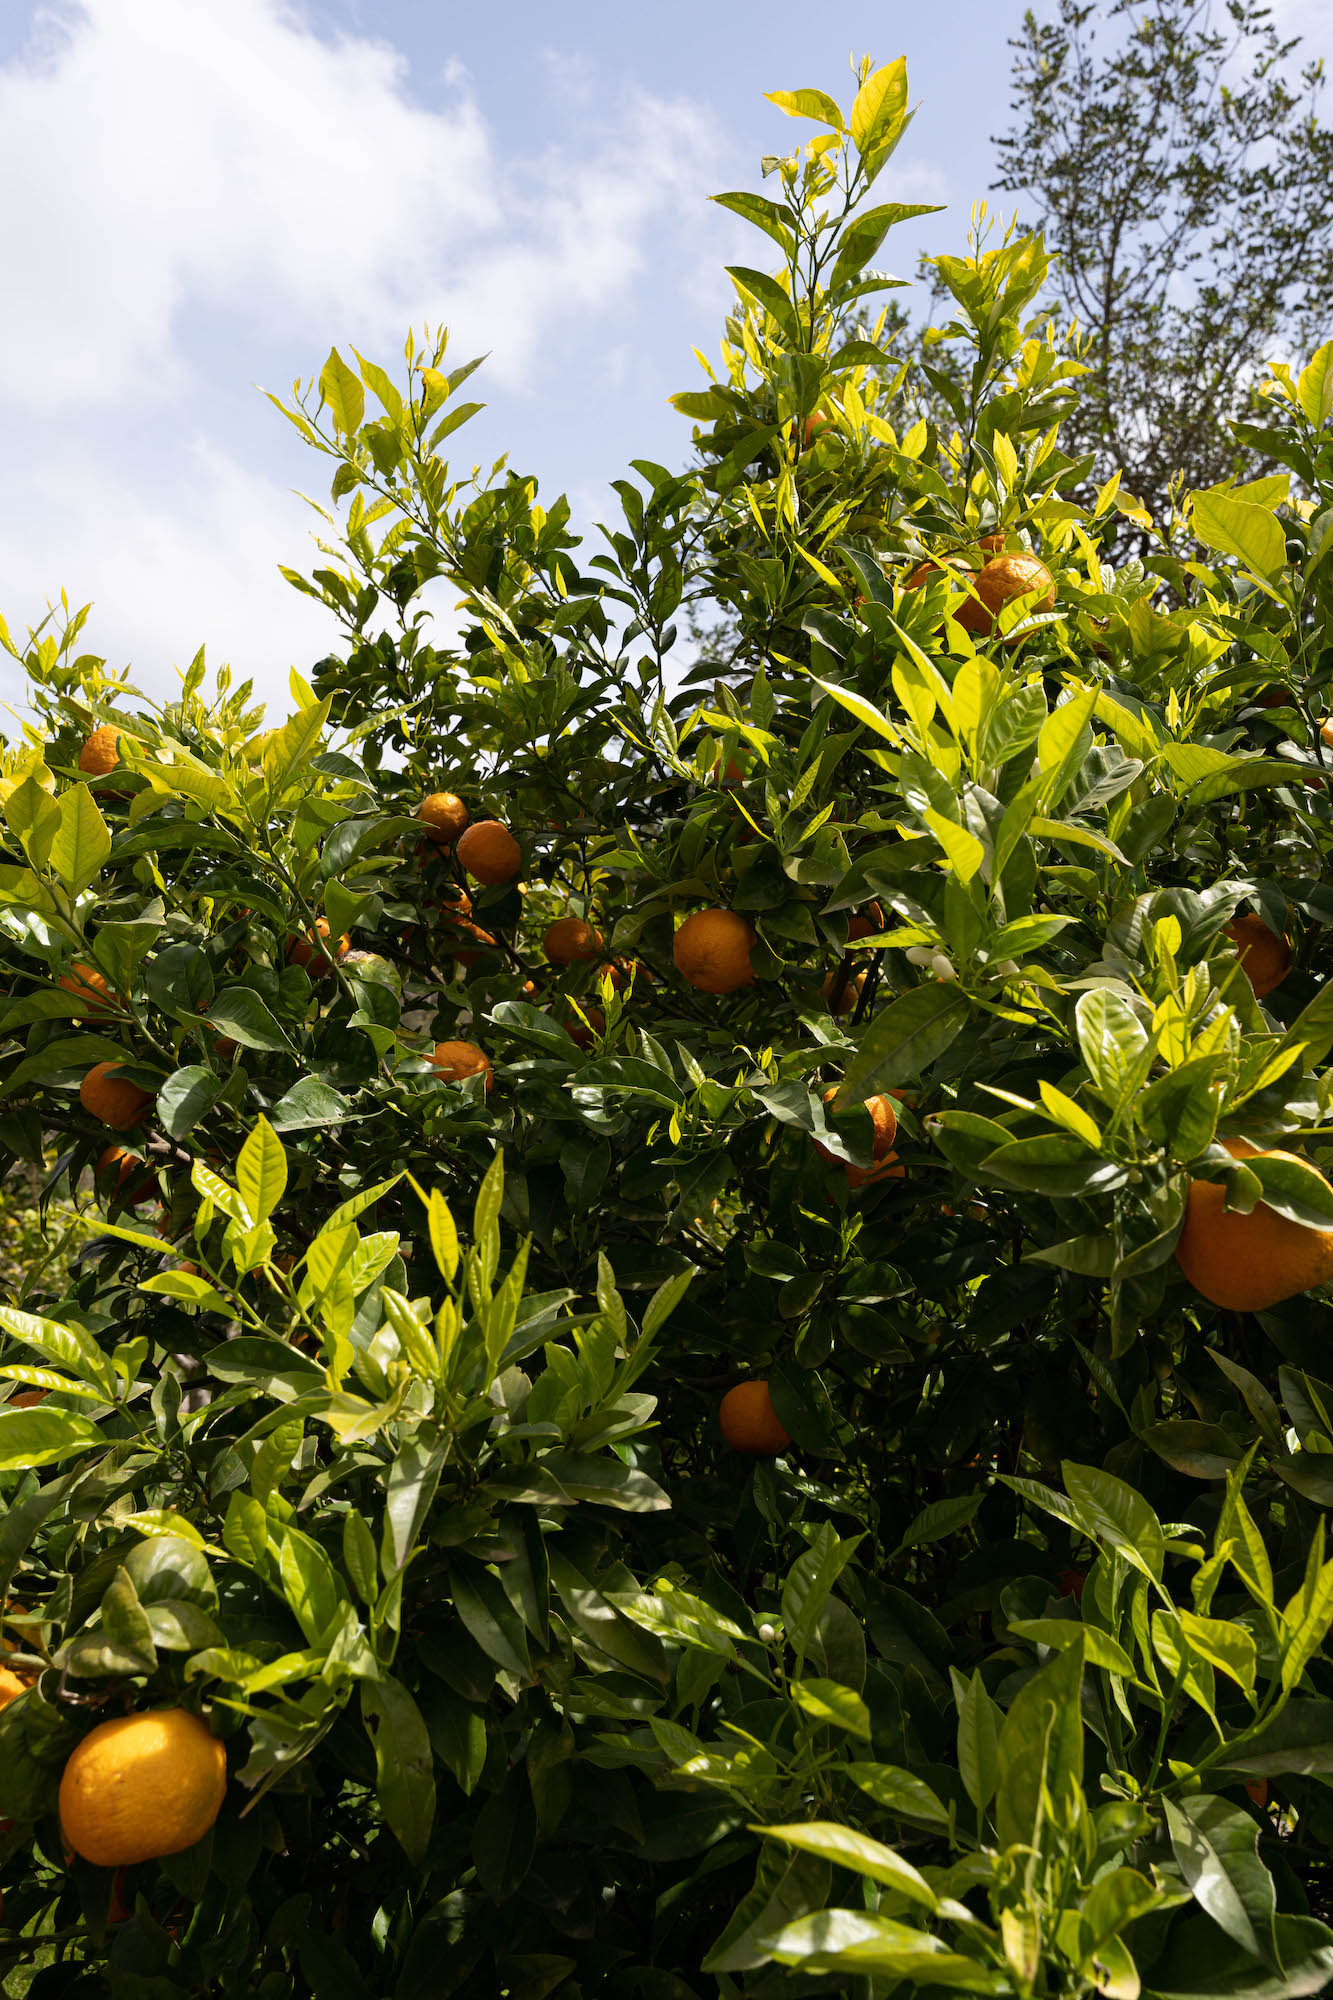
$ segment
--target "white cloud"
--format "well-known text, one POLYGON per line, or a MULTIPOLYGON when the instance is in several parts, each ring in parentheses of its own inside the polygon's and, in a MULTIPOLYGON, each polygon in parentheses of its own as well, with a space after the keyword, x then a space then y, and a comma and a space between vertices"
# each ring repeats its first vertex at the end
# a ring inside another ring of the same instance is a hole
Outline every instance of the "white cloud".
POLYGON ((97 600, 88 638, 110 657, 133 656, 140 685, 162 694, 201 640, 281 703, 290 659, 305 664, 331 643, 331 624, 276 577, 276 563, 304 561, 309 514, 284 491, 291 463, 285 435, 264 456, 282 475, 242 469, 236 428, 253 379, 284 385, 337 343, 395 352, 407 323, 447 320, 460 355, 491 349, 483 395, 548 393, 575 355, 583 397, 596 394, 599 367, 621 347, 639 281, 690 283, 697 265, 706 191, 717 184, 719 141, 697 107, 635 90, 600 95, 591 125, 578 70, 556 79, 548 141, 525 157, 505 151, 457 65, 446 72, 437 109, 413 100, 403 56, 363 35, 322 39, 288 0, 70 0, 42 11, 27 49, 0 69, 0 183, 24 194, 0 207, 0 450, 9 471, 0 500, 0 607, 14 628, 39 616, 48 593, 97 600))

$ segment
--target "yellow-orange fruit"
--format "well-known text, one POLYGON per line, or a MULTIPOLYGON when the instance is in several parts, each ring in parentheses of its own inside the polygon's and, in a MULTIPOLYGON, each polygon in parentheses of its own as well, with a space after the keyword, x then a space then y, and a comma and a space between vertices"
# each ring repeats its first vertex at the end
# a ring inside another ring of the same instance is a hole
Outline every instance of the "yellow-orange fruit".
POLYGON ((1246 1781, 1245 1789, 1249 1798, 1256 1807, 1263 1808, 1268 1802, 1268 1782, 1264 1778, 1246 1781))
POLYGON ((98 1724, 75 1748, 65 1766, 59 1789, 59 1816, 65 1840, 75 1853, 99 1867, 129 1866, 182 1851, 198 1843, 214 1824, 224 1801, 227 1781, 225 1749, 198 1717, 179 1707, 128 1715, 98 1724))
POLYGON ((214 1046, 215 1053, 221 1061, 230 1061, 236 1054, 240 1045, 235 1039, 225 1036, 218 1036, 215 1041, 214 1046))
POLYGON ((152 1173, 144 1169, 144 1163, 119 1146, 113 1145, 104 1149, 97 1159, 95 1170, 95 1181, 100 1189, 114 1177, 114 1184, 109 1191, 131 1204, 137 1204, 156 1195, 156 1182, 152 1173))
POLYGON ((483 1075, 485 1092, 489 1096, 493 1082, 493 1067, 488 1055, 477 1045, 467 1040, 453 1040, 436 1043, 428 1059, 435 1068, 449 1081, 460 1081, 477 1074, 483 1075))
POLYGON ((697 990, 714 994, 731 993, 754 980, 750 956, 756 933, 744 918, 727 909, 709 909, 689 916, 675 933, 672 958, 686 983, 697 990))
MULTIPOLYGON (((849 1186, 855 1189, 882 1177, 885 1169, 893 1171, 890 1164, 898 1158, 892 1150, 897 1130, 897 1115, 892 1103, 886 1095, 876 1095, 864 1101, 865 1108, 870 1114, 873 1128, 872 1159, 876 1164, 867 1170, 846 1162, 838 1162, 844 1166, 849 1186)), ((819 1141, 815 1141, 817 1152, 826 1160, 834 1163, 836 1156, 819 1141)), ((824 1102, 829 1103, 836 1097, 839 1086, 833 1085, 824 1091, 824 1102)), ((897 1167, 896 1172, 900 1176, 904 1169, 897 1167)))
MULTIPOLYGON (((311 978, 321 978, 329 975, 333 969, 327 956, 319 947, 319 940, 327 942, 332 934, 327 918, 319 917, 314 929, 295 939, 289 945, 287 955, 290 964, 307 969, 311 978)), ((332 947, 334 957, 340 957, 351 947, 349 934, 341 934, 332 947)))
POLYGON ((70 973, 60 975, 57 985, 87 1005, 90 1012, 105 1012, 113 1009, 115 1005, 108 980, 97 968, 84 961, 76 961, 70 973))
POLYGON ((839 970, 827 974, 822 987, 822 996, 826 1006, 838 1017, 848 1015, 854 1011, 864 987, 866 976, 864 972, 848 973, 845 979, 839 970))
POLYGON ((719 1419, 723 1437, 732 1449, 748 1455, 777 1455, 791 1444, 790 1436, 777 1419, 767 1381, 748 1381, 736 1385, 723 1397, 719 1410, 719 1419))
POLYGON ((43 1402, 46 1398, 48 1391, 36 1387, 18 1391, 8 1399, 9 1406, 17 1408, 32 1408, 43 1402))
POLYGON ((802 447, 807 450, 811 447, 819 433, 833 425, 834 419, 826 410, 818 409, 806 418, 802 427, 802 447))
MULTIPOLYGON (((1185 1221, 1174 1252, 1179 1266, 1194 1289, 1217 1306, 1238 1311, 1260 1311, 1333 1280, 1333 1229, 1310 1228, 1285 1218, 1261 1202, 1248 1214, 1224 1210, 1225 1189, 1219 1184, 1196 1179, 1189 1184, 1185 1221)), ((1297 1156, 1278 1149, 1261 1149, 1240 1138, 1226 1138, 1222 1143, 1233 1158, 1263 1157, 1289 1161, 1297 1156)))
POLYGON ((468 826, 469 814, 462 800, 450 791, 430 793, 417 808, 417 818, 422 821, 431 839, 440 844, 453 844, 468 826))
POLYGON ((1039 590, 1043 595, 1029 610, 1034 613, 1052 610, 1055 602, 1054 579, 1044 563, 1032 555, 1013 553, 995 556, 984 565, 973 580, 977 598, 969 597, 956 614, 959 623, 972 633, 989 634, 999 613, 1012 600, 1039 590))
POLYGON ((1292 950, 1289 938, 1279 938, 1257 914, 1252 913, 1234 918, 1224 926, 1225 933, 1237 946, 1237 958, 1257 998, 1262 999, 1284 981, 1291 967, 1292 950))
POLYGON ((469 875, 485 886, 500 886, 512 880, 518 873, 522 858, 520 846, 506 826, 495 820, 484 820, 470 824, 458 840, 456 848, 457 859, 469 875))
POLYGON ((1324 720, 1321 726, 1321 739, 1326 747, 1333 748, 1333 715, 1324 720))
POLYGON ((114 1130, 128 1130, 142 1121, 153 1101, 152 1097, 127 1078, 114 1073, 121 1065, 111 1062, 103 1062, 94 1066, 85 1076, 80 1087, 80 1102, 86 1111, 114 1130))
POLYGON ((4 1707, 24 1693, 30 1684, 7 1667, 0 1667, 0 1708, 4 1707))
POLYGON ((566 967, 575 962, 595 959, 605 946, 601 933, 585 921, 574 917, 564 917, 552 923, 544 935, 542 949, 549 962, 560 967, 566 967))
POLYGON ((106 775, 119 764, 118 745, 119 732, 113 725, 102 725, 95 729, 84 742, 78 758, 78 768, 86 774, 97 776, 106 775))

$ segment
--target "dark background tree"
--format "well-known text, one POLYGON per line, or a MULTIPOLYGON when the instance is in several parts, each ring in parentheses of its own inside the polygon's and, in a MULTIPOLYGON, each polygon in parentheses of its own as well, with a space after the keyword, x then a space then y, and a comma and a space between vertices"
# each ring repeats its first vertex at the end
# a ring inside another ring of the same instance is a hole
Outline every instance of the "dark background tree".
POLYGON ((1252 0, 1119 0, 1104 9, 1079 0, 1057 0, 1053 19, 1028 11, 1014 47, 1013 129, 997 142, 1001 188, 1021 195, 1058 259, 1051 277, 1061 306, 1082 323, 1093 373, 1071 430, 1072 447, 1097 450, 1100 471, 1123 466, 1126 486, 1156 513, 1164 507, 1173 471, 1187 488, 1214 484, 1247 465, 1228 428, 1252 403, 1255 358, 1310 352, 1333 324, 1333 132, 1318 119, 1323 65, 1299 62, 1299 38, 1281 36, 1267 7, 1252 0))

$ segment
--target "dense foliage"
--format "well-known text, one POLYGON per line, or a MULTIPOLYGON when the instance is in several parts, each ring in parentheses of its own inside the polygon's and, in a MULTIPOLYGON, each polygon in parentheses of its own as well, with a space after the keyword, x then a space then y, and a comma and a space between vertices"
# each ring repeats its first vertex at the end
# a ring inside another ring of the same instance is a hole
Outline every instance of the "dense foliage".
POLYGON ((696 428, 689 472, 637 461, 594 553, 518 473, 459 478, 440 453, 472 411, 440 336, 407 343, 404 377, 337 354, 285 410, 333 473, 323 562, 308 578, 342 632, 275 730, 198 660, 174 703, 154 709, 80 646, 82 613, 17 643, 41 722, 5 751, 0 909, 0 1156, 81 1210, 80 1248, 1 1309, 0 1546, 10 1701, 0 1712, 0 1882, 13 1991, 50 1996, 610 1996, 1311 1994, 1333 1976, 1329 1900, 1333 1448, 1332 1273, 1330 767, 1333 587, 1333 343, 1268 385, 1264 447, 1288 474, 1206 492, 1159 524, 1061 450, 1082 372, 1062 331, 1031 313, 1048 271, 1039 240, 1012 237, 936 263, 954 314, 895 375, 850 322, 887 283, 871 262, 906 207, 865 201, 909 117, 904 65, 862 69, 849 115, 813 89, 774 98, 819 135, 724 203, 763 231, 781 274, 739 266, 718 372, 675 401, 696 428), (149 1859, 97 1867, 61 1838, 61 1773, 107 1719, 181 1706, 204 1715, 228 1752, 226 1802, 202 1841, 149 1859), (680 677, 676 621, 711 606, 735 624, 728 656, 680 677), (942 382, 958 403, 949 432, 912 414, 942 382), (1126 513, 1150 554, 1116 564, 1126 513))

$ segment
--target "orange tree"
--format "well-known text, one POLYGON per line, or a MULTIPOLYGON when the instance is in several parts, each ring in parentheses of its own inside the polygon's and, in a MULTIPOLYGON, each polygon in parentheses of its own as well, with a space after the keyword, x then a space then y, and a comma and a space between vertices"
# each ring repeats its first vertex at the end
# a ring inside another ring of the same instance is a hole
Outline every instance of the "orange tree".
POLYGON ((13 1991, 36 1995, 607 1996, 1306 1994, 1330 1980, 1333 1565, 1323 1547, 1333 1456, 1333 1189, 1321 1168, 1329 1119, 1333 345, 1270 381, 1262 446, 1281 474, 1184 497, 1161 522, 1059 448, 1083 364, 1041 312, 1042 243, 977 227, 969 255, 935 260, 954 317, 896 356, 866 318, 880 243, 909 210, 870 195, 909 117, 904 65, 861 69, 849 112, 814 89, 774 97, 817 136, 724 202, 766 237, 760 267, 739 266, 718 370, 675 402, 695 430, 688 472, 637 461, 591 553, 523 476, 458 477, 441 452, 471 411, 441 335, 407 343, 403 377, 336 352, 285 412, 333 469, 322 566, 290 580, 328 605, 343 635, 272 731, 224 673, 206 698, 202 657, 160 708, 79 649, 82 613, 18 641, 37 721, 4 751, 0 926, 0 1147, 75 1215, 73 1238, 3 1306, 0 1922, 13 1991), (680 615, 720 616, 719 660, 683 673, 672 647, 680 615), (436 603, 456 606, 456 644, 433 638, 436 603))

